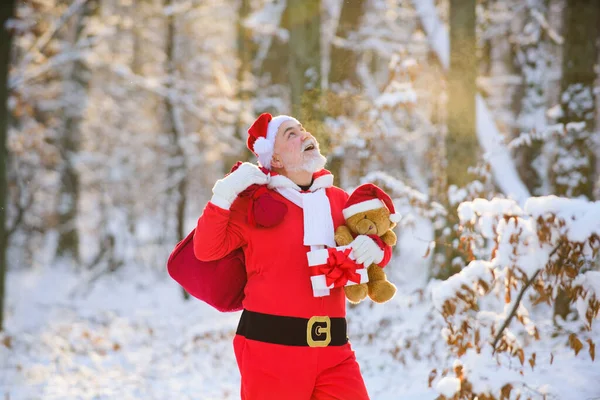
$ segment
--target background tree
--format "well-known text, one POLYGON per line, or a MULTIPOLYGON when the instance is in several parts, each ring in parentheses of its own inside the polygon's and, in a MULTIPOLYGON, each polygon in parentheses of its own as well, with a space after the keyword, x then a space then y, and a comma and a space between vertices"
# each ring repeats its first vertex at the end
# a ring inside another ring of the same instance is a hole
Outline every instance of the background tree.
POLYGON ((321 60, 321 0, 288 0, 285 16, 285 26, 289 29, 288 66, 291 102, 291 112, 310 129, 313 134, 323 143, 325 143, 325 134, 322 124, 325 114, 322 104, 321 81, 322 77, 321 60))
MULTIPOLYGON (((598 59, 598 40, 600 29, 600 8, 594 0, 567 0, 564 11, 563 34, 565 41, 563 50, 560 106, 561 114, 557 120, 565 125, 564 135, 559 135, 555 162, 551 165, 553 181, 557 195, 572 197, 584 196, 592 200, 596 174, 596 158, 594 152, 594 137, 597 105, 593 91, 597 75, 594 69, 598 59)), ((565 292, 560 291, 554 307, 555 314, 565 319, 570 311, 570 301, 565 292)))
MULTIPOLYGON (((65 82, 64 99, 64 124, 60 147, 64 162, 61 166, 60 189, 58 195, 59 235, 57 251, 57 255, 79 260, 79 239, 77 222, 80 185, 80 179, 75 162, 81 146, 81 125, 84 120, 91 72, 86 62, 82 59, 78 59, 68 66, 65 82)), ((82 43, 92 40, 85 32, 91 17, 97 14, 100 6, 99 0, 88 0, 81 8, 75 17, 75 26, 72 44, 74 50, 82 47, 82 43)))
MULTIPOLYGON (((187 186, 187 164, 185 154, 181 146, 182 140, 186 133, 183 119, 180 111, 175 101, 177 88, 173 83, 177 81, 179 77, 177 66, 178 61, 177 57, 176 28, 176 15, 169 15, 167 18, 166 57, 167 87, 168 93, 165 97, 166 117, 166 127, 170 138, 171 154, 171 158, 168 164, 169 174, 168 172, 169 179, 172 183, 172 189, 170 195, 175 206, 176 234, 177 240, 181 240, 186 236, 185 225, 186 208, 187 200, 186 194, 187 186)), ((172 4, 172 0, 165 0, 165 7, 170 7, 172 4)), ((189 299, 189 294, 182 288, 184 298, 189 299)))
MULTIPOLYGON (((520 90, 516 92, 515 101, 519 109, 516 121, 517 134, 526 133, 535 136, 543 133, 546 128, 546 112, 548 108, 548 76, 553 63, 550 51, 552 43, 546 27, 542 23, 547 20, 549 0, 535 0, 527 3, 524 24, 521 31, 515 33, 514 48, 515 62, 523 81, 520 90)), ((518 149, 515 155, 518 160, 519 173, 532 194, 541 194, 548 187, 547 173, 542 165, 544 156, 542 152, 543 142, 535 139, 531 144, 518 149)))
POLYGON ((438 231, 439 246, 437 252, 444 255, 441 259, 442 265, 437 266, 434 272, 439 278, 445 278, 461 270, 465 256, 459 248, 457 227, 458 217, 454 210, 460 201, 467 200, 461 196, 455 197, 456 190, 465 188, 472 179, 468 173, 468 168, 477 166, 479 147, 476 131, 476 109, 475 109, 477 66, 476 37, 476 0, 450 0, 449 21, 450 45, 450 60, 447 83, 447 131, 445 141, 445 156, 447 162, 445 170, 447 191, 444 195, 443 202, 447 204, 447 226, 438 231))
MULTIPOLYGON (((347 104, 353 91, 357 91, 361 84, 360 80, 357 74, 357 64, 360 50, 347 45, 354 39, 360 26, 361 18, 365 10, 365 0, 356 0, 354 1, 343 1, 334 38, 332 42, 330 56, 330 67, 329 67, 327 100, 328 116, 344 115, 344 104, 347 104), (351 93, 345 93, 348 85, 351 93)), ((331 151, 328 157, 328 167, 334 176, 334 182, 337 186, 341 186, 343 157, 331 151)), ((327 144, 331 145, 331 136, 327 136, 327 144)))
POLYGON ((352 1, 343 1, 338 23, 335 35, 337 39, 332 42, 330 57, 331 63, 329 71, 328 81, 329 85, 336 84, 348 83, 355 88, 360 86, 360 81, 356 73, 357 65, 357 57, 356 50, 347 44, 354 42, 352 37, 360 27, 361 16, 364 15, 365 5, 365 0, 354 0, 352 1), (343 43, 347 40, 349 42, 343 43))
POLYGON ((7 240, 6 221, 7 181, 7 167, 6 169, 7 155, 6 144, 9 113, 8 112, 8 74, 11 61, 11 56, 12 36, 10 31, 7 26, 7 21, 13 17, 16 0, 6 0, 0 6, 0 331, 3 331, 4 311, 4 296, 7 262, 6 252, 8 244, 7 240))
POLYGON ((446 149, 448 185, 464 186, 469 180, 467 173, 467 168, 476 165, 479 147, 477 142, 475 105, 477 66, 475 29, 476 25, 476 0, 450 0, 449 24, 450 34, 450 65, 447 92, 448 96, 447 109, 447 120, 448 132, 446 138, 446 149))
POLYGON ((595 166, 594 145, 592 141, 596 115, 596 100, 593 92, 594 82, 597 77, 595 67, 598 61, 598 42, 600 23, 600 8, 594 0, 567 0, 563 13, 564 19, 563 35, 565 39, 562 63, 561 95, 560 99, 561 115, 558 119, 559 122, 566 124, 565 133, 559 140, 558 149, 552 171, 554 186, 558 195, 575 196, 583 195, 589 199, 593 199, 593 187, 595 180, 595 166))

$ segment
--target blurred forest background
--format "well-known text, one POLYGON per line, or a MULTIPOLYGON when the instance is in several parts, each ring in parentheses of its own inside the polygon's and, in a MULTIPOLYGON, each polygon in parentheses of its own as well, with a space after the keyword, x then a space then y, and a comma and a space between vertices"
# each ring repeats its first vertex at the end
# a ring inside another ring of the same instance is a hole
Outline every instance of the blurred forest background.
MULTIPOLYGON (((391 194, 404 215, 398 233, 417 221, 429 221, 430 232, 424 236, 428 278, 447 278, 460 270, 467 258, 457 243, 458 203, 479 198, 509 198, 522 206, 529 197, 553 195, 593 202, 600 199, 600 4, 593 0, 64 0, 3 0, 0 11, 0 138, 3 146, 0 174, 2 240, 0 244, 0 324, 2 315, 6 271, 41 268, 66 263, 86 275, 85 286, 128 265, 143 273, 163 272, 169 252, 193 227, 211 193, 212 185, 238 160, 255 160, 245 146, 246 130, 260 112, 295 115, 318 139, 339 187, 350 190, 366 180, 375 182, 391 194)), ((569 303, 554 307, 556 313, 567 315, 569 303)))

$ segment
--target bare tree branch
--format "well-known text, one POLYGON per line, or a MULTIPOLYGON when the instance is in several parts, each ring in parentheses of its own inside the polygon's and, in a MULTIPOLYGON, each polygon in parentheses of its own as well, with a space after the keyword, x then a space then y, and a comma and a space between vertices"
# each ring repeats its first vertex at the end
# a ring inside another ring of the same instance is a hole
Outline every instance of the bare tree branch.
MULTIPOLYGON (((517 309, 526 291, 536 279, 542 269, 539 269, 526 283, 521 290, 509 315, 504 322, 492 343, 493 349, 495 353, 496 347, 498 342, 502 336, 504 331, 510 324, 511 320, 515 317, 517 309)), ((561 240, 554 248, 550 254, 549 259, 557 252, 561 245, 562 245, 563 241, 561 240)))
POLYGON ((69 18, 75 14, 88 0, 75 0, 69 7, 47 31, 29 48, 22 61, 21 61, 17 70, 21 70, 25 66, 48 45, 51 40, 65 23, 69 20, 69 18))

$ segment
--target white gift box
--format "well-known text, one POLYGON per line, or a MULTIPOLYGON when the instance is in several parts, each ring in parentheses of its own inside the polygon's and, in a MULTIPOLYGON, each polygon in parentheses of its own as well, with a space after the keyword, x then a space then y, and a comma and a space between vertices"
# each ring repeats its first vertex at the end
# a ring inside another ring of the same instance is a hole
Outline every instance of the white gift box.
MULTIPOLYGON (((351 248, 351 246, 338 246, 338 247, 327 249, 316 249, 312 250, 307 253, 309 267, 314 269, 311 273, 311 280, 314 297, 321 297, 329 295, 331 289, 335 287, 334 283, 327 285, 326 275, 317 269, 326 265, 330 255, 330 250, 334 249, 341 252, 351 248)), ((357 264, 355 272, 360 275, 360 283, 364 283, 368 282, 368 277, 367 270, 363 264, 357 264)), ((349 280, 344 284, 347 286, 357 284, 356 282, 349 280)), ((355 260, 351 250, 347 258, 354 261, 355 260)))

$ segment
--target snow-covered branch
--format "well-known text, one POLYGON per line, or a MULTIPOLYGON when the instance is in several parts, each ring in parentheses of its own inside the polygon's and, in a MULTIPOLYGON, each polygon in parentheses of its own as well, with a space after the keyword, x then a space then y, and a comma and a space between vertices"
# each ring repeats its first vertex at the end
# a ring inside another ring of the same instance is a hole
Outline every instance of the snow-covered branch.
POLYGON ((22 60, 15 70, 19 71, 25 68, 32 60, 34 58, 39 55, 42 50, 47 46, 55 35, 78 10, 87 3, 88 0, 75 0, 68 8, 51 26, 26 52, 22 60))

